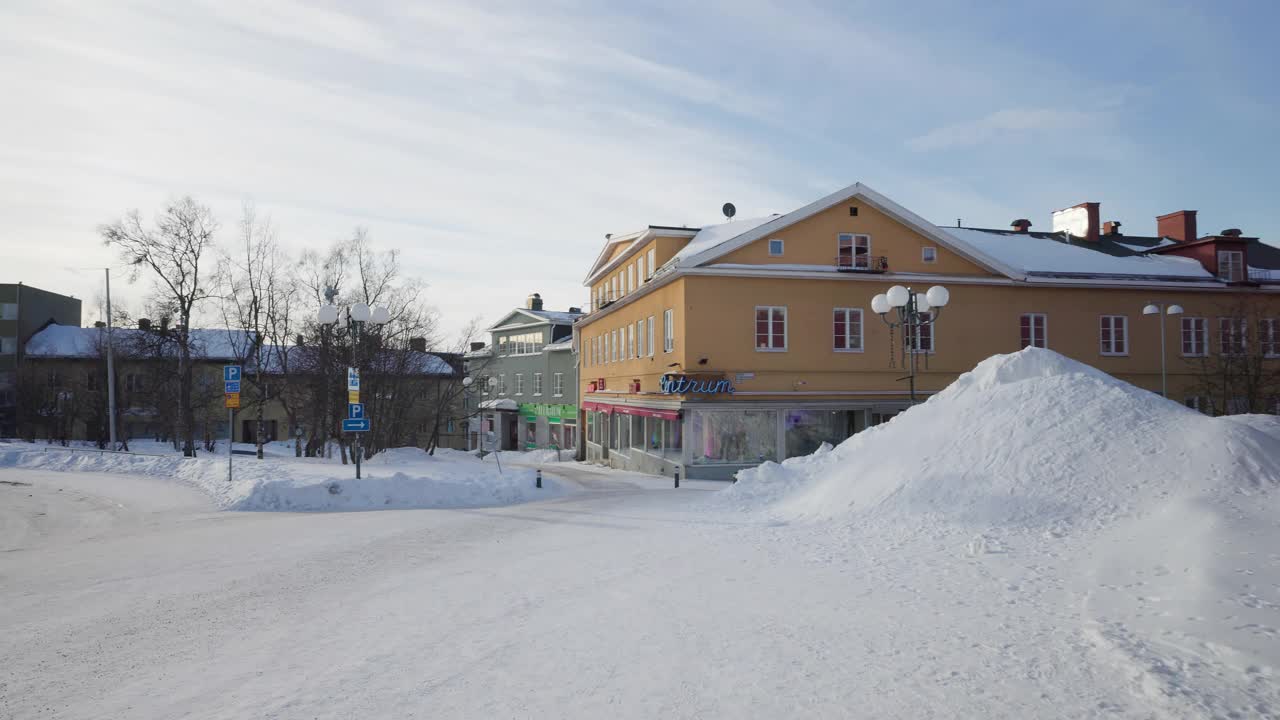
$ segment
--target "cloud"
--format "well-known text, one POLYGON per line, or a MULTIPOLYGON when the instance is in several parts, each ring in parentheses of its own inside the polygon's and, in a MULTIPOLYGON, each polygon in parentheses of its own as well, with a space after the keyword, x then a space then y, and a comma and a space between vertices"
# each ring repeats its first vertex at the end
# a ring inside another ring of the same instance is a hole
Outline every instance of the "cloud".
POLYGON ((907 147, 919 152, 980 145, 1008 137, 1036 132, 1075 130, 1099 124, 1102 119, 1101 113, 1049 108, 1009 108, 994 112, 977 120, 942 126, 907 141, 907 147))

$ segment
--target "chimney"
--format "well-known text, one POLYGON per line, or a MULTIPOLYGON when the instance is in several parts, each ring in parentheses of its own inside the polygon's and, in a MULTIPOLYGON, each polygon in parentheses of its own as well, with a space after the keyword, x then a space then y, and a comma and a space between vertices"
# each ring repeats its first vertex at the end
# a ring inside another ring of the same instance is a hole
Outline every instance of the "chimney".
POLYGON ((1197 239, 1197 224, 1196 217, 1197 211, 1191 210, 1182 210, 1157 217, 1157 232, 1159 236, 1171 238, 1178 242, 1189 242, 1197 239))
POLYGON ((536 292, 527 297, 527 301, 526 308, 532 310, 541 311, 543 308, 543 302, 540 294, 536 292))
POLYGON ((137 326, 139 330, 146 331, 151 330, 151 323, 150 319, 146 318, 139 318, 137 322, 137 326))
POLYGON ((1053 212, 1053 232, 1064 232, 1074 237, 1083 239, 1090 242, 1098 242, 1099 236, 1100 202, 1086 202, 1053 212))
POLYGON ((582 311, 581 307, 576 307, 572 306, 568 308, 568 312, 571 313, 582 313, 582 311))
POLYGON ((420 352, 426 352, 426 339, 423 337, 411 337, 409 340, 409 346, 411 351, 420 352))
POLYGON ((1025 233, 1029 232, 1029 228, 1032 226, 1032 222, 1027 219, 1024 218, 1015 220, 1010 224, 1014 232, 1025 233))
POLYGON ((1102 233, 1105 236, 1117 236, 1121 235, 1120 228, 1122 224, 1120 221, 1108 221, 1103 224, 1102 233))
POLYGON ((485 348, 485 342, 470 342, 470 349, 472 352, 481 350, 485 348))

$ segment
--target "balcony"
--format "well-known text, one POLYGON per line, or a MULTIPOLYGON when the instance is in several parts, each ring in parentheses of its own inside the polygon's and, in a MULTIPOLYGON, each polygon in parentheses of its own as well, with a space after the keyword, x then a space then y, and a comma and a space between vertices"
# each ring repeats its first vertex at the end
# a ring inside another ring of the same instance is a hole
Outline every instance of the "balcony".
POLYGON ((887 257, 883 256, 857 255, 839 255, 835 260, 835 266, 838 272, 848 272, 877 274, 886 272, 889 268, 887 257))
POLYGON ((1248 281, 1254 283, 1280 283, 1280 270, 1248 267, 1248 281))

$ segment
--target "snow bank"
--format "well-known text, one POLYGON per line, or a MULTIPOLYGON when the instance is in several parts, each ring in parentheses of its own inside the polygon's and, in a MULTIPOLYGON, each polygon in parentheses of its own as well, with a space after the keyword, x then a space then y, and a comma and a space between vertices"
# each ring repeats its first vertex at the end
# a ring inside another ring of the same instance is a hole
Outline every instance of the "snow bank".
POLYGON ((1269 418, 1211 418, 1048 350, 1029 348, 1015 354, 993 356, 924 403, 829 450, 740 472, 736 484, 718 500, 740 509, 762 509, 793 519, 938 517, 969 525, 1047 527, 1057 532, 1083 526, 1102 527, 1117 518, 1142 514, 1146 506, 1160 499, 1218 493, 1251 493, 1274 487, 1280 477, 1280 424, 1269 418))
POLYGON ((362 465, 362 480, 354 479, 354 466, 317 458, 298 459, 281 454, 284 448, 275 448, 261 462, 253 457, 235 456, 233 482, 227 482, 227 456, 204 454, 195 459, 184 459, 159 443, 135 447, 143 452, 162 452, 157 455, 115 454, 65 450, 29 444, 0 442, 0 466, 69 471, 123 473, 168 478, 201 488, 223 508, 228 510, 319 511, 500 506, 554 497, 566 492, 553 478, 545 477, 541 490, 535 487, 534 470, 527 468, 498 468, 461 451, 438 450, 434 457, 417 448, 396 448, 377 454, 362 465))

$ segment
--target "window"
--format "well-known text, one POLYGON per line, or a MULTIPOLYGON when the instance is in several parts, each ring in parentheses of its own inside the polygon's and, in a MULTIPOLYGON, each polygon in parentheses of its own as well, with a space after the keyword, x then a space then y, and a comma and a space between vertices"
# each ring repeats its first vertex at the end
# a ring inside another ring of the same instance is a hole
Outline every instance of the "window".
POLYGON ((0 303, 0 320, 14 320, 18 318, 18 305, 15 303, 0 303))
POLYGON ((1280 321, 1276 318, 1264 318, 1259 320, 1259 340, 1264 357, 1272 358, 1280 356, 1280 321))
POLYGON ((636 357, 643 357, 646 355, 645 346, 645 320, 642 319, 636 322, 636 337, 637 353, 636 357))
POLYGON ((871 239, 869 235, 841 233, 838 237, 838 267, 870 268, 870 245, 871 239))
POLYGON ((1047 315, 1040 313, 1028 313, 1020 316, 1020 347, 1025 348, 1031 346, 1042 348, 1047 348, 1047 315))
POLYGON ((653 357, 655 353, 655 316, 649 316, 647 324, 647 342, 648 356, 653 357))
POLYGON ((768 254, 771 256, 784 256, 784 239, 770 239, 768 242, 768 254))
POLYGON ((664 312, 664 352, 673 352, 674 348, 674 313, 673 309, 666 309, 664 312))
POLYGON ((833 315, 833 350, 847 352, 861 352, 863 348, 862 323, 862 310, 858 308, 835 308, 833 315))
POLYGON ((646 437, 644 425, 646 420, 643 416, 633 415, 630 418, 630 447, 637 450, 645 450, 646 437))
POLYGON ((515 395, 523 395, 524 387, 524 377, 523 373, 515 373, 515 395))
POLYGON ((627 284, 628 292, 632 292, 637 287, 636 282, 636 267, 634 263, 627 266, 627 284))
POLYGON ((533 395, 538 396, 542 395, 543 391, 543 373, 533 373, 533 395))
POLYGON ((1102 315, 1100 319, 1100 355, 1128 355, 1127 332, 1127 316, 1115 315, 1102 315))
POLYGON ((558 397, 563 396, 564 388, 564 380, 563 373, 558 372, 553 374, 553 378, 552 395, 558 397))
POLYGON ((618 331, 614 329, 611 333, 611 360, 615 362, 619 361, 619 353, 618 331))
POLYGON ((1244 269, 1244 252, 1237 250, 1219 250, 1217 254, 1218 268, 1218 278, 1228 282, 1241 282, 1245 280, 1244 269))
POLYGON ((756 306, 755 311, 755 346, 757 351, 786 351, 786 306, 756 306))
POLYGON ((643 254, 638 256, 636 266, 637 264, 637 276, 639 283, 643 283, 647 278, 645 271, 645 257, 643 254))
POLYGON ((1206 319, 1197 317, 1182 317, 1181 322, 1181 333, 1182 355, 1188 357, 1203 356, 1207 354, 1208 335, 1206 319))
POLYGON ((0 355, 6 355, 15 354, 17 350, 17 337, 0 337, 0 355))
POLYGON ((648 277, 652 277, 655 273, 657 269, 656 260, 656 248, 650 248, 647 253, 648 261, 648 267, 649 273, 648 277))
POLYGON ((611 280, 611 284, 609 296, 609 300, 612 301, 616 300, 618 296, 619 284, 619 279, 616 274, 611 280))
POLYGON ((627 338, 626 359, 631 359, 636 356, 635 352, 636 348, 635 343, 635 327, 629 324, 626 328, 627 338))
POLYGON ((612 428, 614 431, 614 440, 613 449, 621 450, 625 450, 629 447, 630 423, 629 416, 614 412, 613 416, 615 423, 612 428))
POLYGON ((145 376, 141 374, 127 374, 125 380, 126 390, 132 392, 144 392, 146 388, 145 376))
POLYGON ((777 412, 773 410, 745 410, 717 411, 696 409, 691 411, 690 432, 687 441, 690 446, 692 464, 752 464, 779 459, 777 455, 779 429, 777 412))
POLYGON ((506 395, 506 384, 505 373, 501 373, 498 377, 498 395, 506 395))
POLYGON ((1220 353, 1224 355, 1240 355, 1244 353, 1247 342, 1247 323, 1244 319, 1230 318, 1219 318, 1220 353))
POLYGON ((919 315, 928 324, 922 324, 914 328, 908 328, 907 336, 909 347, 913 353, 933 353, 935 348, 932 330, 932 312, 924 312, 919 315))
POLYGON ((924 246, 922 249, 922 262, 928 264, 932 264, 936 262, 937 256, 937 252, 936 247, 930 246, 924 246))

